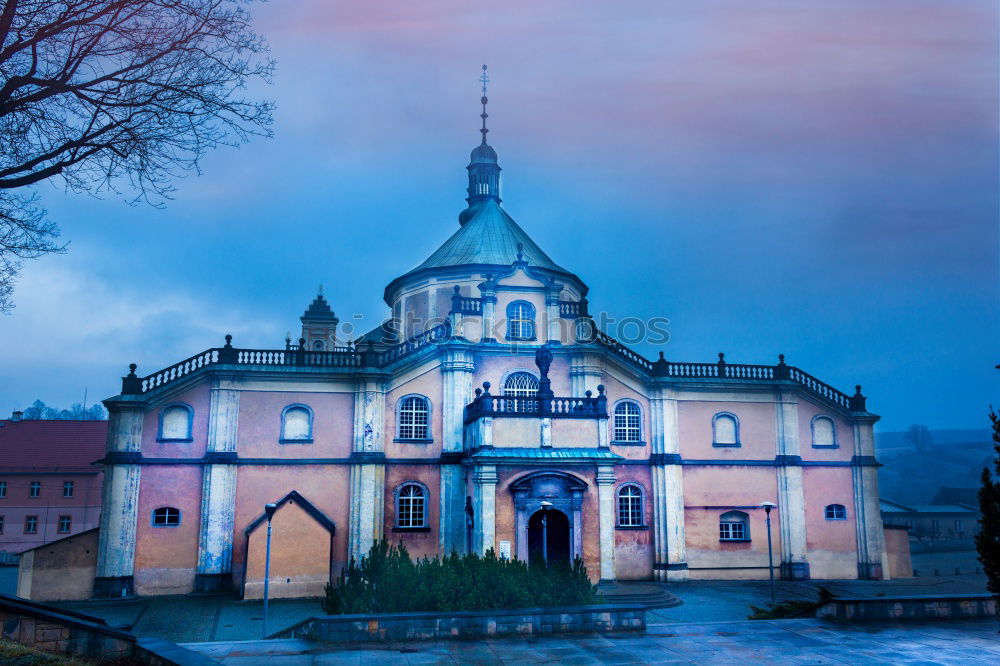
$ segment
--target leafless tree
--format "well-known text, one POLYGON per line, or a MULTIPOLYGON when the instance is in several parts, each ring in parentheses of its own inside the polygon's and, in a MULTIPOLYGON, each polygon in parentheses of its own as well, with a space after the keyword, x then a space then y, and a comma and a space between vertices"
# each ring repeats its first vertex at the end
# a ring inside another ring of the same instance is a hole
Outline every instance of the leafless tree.
POLYGON ((0 311, 10 311, 13 283, 23 260, 65 249, 58 241, 58 229, 39 204, 33 185, 56 176, 71 191, 98 193, 104 191, 126 194, 129 200, 159 205, 172 194, 171 179, 183 171, 197 170, 201 156, 218 145, 238 145, 253 135, 270 135, 273 103, 246 98, 246 86, 253 81, 269 81, 274 66, 263 39, 252 30, 245 0, 0 0, 0 307, 0 311))

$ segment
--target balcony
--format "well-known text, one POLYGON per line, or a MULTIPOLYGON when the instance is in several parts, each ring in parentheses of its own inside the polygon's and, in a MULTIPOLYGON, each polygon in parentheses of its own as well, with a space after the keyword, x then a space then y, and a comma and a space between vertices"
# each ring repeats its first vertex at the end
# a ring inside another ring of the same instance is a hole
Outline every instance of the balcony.
POLYGON ((591 390, 586 392, 586 397, 558 397, 541 390, 535 396, 497 396, 489 393, 490 383, 485 381, 483 389, 476 389, 476 397, 465 408, 465 423, 469 424, 483 417, 547 418, 592 419, 608 418, 607 409, 607 400, 603 386, 598 387, 599 395, 593 398, 591 390))

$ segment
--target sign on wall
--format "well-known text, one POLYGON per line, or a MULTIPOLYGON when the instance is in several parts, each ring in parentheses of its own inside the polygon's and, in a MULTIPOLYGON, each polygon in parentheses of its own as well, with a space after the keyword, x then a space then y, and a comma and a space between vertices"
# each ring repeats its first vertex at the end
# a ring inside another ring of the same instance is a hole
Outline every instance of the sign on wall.
POLYGON ((500 540, 499 543, 499 555, 500 559, 505 559, 509 560, 511 557, 511 542, 507 540, 500 540))

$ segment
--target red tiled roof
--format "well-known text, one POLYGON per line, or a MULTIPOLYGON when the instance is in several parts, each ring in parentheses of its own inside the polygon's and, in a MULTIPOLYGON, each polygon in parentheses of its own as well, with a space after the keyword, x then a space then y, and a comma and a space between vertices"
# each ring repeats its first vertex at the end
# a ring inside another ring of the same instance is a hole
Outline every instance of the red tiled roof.
POLYGON ((104 456, 108 422, 103 420, 0 420, 0 469, 7 470, 21 469, 100 470, 90 464, 104 456))

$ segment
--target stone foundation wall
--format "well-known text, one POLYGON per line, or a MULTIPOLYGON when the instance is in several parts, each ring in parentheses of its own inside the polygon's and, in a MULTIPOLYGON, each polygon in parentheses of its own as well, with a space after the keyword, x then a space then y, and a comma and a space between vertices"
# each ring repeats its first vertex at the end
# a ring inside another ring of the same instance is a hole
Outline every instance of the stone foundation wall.
POLYGON ((995 617, 996 603, 992 595, 932 595, 897 597, 857 598, 839 598, 831 601, 817 610, 816 617, 845 622, 876 622, 883 621, 982 618, 995 617))
POLYGON ((435 612, 403 613, 375 615, 348 615, 312 617, 275 634, 271 638, 306 638, 314 641, 345 643, 357 642, 490 637, 494 636, 623 631, 645 631, 645 605, 606 604, 589 606, 439 613, 435 612))

